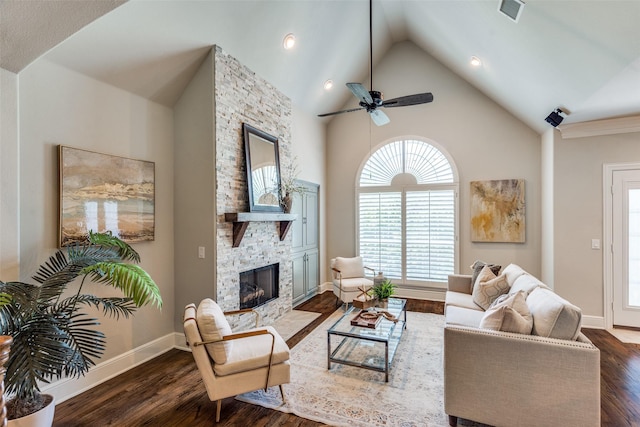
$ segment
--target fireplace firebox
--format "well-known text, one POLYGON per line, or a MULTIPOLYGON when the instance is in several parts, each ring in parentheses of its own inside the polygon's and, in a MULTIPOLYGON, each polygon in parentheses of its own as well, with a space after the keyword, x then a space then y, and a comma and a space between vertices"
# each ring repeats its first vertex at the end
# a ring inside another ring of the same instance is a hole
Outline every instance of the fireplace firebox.
POLYGON ((279 263, 278 263, 254 269, 240 273, 240 290, 239 295, 240 309, 253 308, 264 304, 269 301, 278 298, 279 294, 279 263))

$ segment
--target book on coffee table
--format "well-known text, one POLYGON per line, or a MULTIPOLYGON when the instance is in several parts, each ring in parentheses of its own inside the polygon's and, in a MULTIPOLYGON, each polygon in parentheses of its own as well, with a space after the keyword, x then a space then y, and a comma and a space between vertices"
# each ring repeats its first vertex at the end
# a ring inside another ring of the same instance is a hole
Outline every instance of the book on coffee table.
POLYGON ((360 311, 351 321, 351 326, 367 327, 365 328, 375 329, 380 322, 383 316, 379 315, 378 313, 366 311, 360 311))

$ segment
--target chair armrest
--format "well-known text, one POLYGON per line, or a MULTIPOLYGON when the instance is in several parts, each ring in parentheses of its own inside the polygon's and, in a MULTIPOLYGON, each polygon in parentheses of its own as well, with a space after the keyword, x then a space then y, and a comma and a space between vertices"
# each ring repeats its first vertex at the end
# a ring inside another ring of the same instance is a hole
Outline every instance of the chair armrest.
POLYGON ((448 276, 448 290, 450 291, 468 294, 472 294, 472 290, 471 275, 453 274, 448 276))
POLYGON ((373 273, 373 276, 375 276, 375 269, 365 266, 364 265, 364 269, 369 270, 373 273))
POLYGON ((255 327, 258 327, 260 319, 261 319, 260 313, 259 313, 255 310, 251 308, 246 309, 236 310, 224 312, 225 317, 226 316, 237 315, 241 315, 247 313, 251 313, 255 314, 255 327))

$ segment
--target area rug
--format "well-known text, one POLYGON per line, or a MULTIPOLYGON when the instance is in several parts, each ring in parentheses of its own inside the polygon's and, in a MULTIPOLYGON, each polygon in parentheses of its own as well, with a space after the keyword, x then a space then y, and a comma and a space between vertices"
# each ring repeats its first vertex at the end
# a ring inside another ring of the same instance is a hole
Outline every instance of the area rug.
POLYGON ((286 341, 302 329, 321 315, 320 313, 300 310, 291 310, 275 322, 273 326, 278 332, 282 338, 286 341))
POLYGON ((443 405, 443 383, 442 352, 444 319, 442 315, 407 312, 407 328, 398 347, 391 369, 388 383, 384 383, 384 374, 350 366, 333 364, 331 370, 327 370, 327 330, 343 312, 338 311, 317 328, 291 350, 291 383, 283 385, 287 401, 283 404, 277 387, 244 394, 236 398, 242 401, 288 413, 333 426, 363 426, 408 427, 447 426, 448 422, 443 405))

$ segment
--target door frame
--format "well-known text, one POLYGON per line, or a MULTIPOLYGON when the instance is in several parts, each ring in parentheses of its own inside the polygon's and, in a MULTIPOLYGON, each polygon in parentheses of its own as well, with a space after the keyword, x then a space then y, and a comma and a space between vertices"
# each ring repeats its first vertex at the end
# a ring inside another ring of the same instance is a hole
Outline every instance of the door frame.
POLYGON ((613 173, 619 171, 636 170, 640 170, 640 162, 635 162, 631 163, 603 163, 603 219, 604 223, 603 230, 603 256, 604 260, 603 269, 604 299, 604 318, 605 328, 610 329, 613 327, 613 295, 614 291, 613 274, 613 220, 612 216, 613 204, 613 173))

